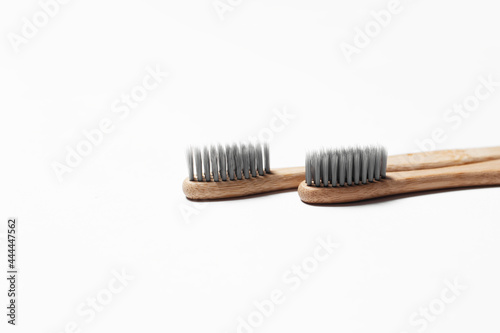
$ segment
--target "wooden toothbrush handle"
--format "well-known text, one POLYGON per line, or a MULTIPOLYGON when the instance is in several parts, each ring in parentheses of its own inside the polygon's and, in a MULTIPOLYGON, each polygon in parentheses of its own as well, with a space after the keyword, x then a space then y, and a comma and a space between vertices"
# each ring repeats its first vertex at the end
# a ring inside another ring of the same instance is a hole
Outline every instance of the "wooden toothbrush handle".
POLYGON ((453 166, 468 164, 500 159, 500 147, 491 147, 487 148, 466 149, 456 150, 448 150, 424 152, 420 153, 389 156, 388 159, 387 172, 393 172, 415 170, 439 168, 453 166))
POLYGON ((214 181, 206 182, 190 181, 186 178, 183 183, 183 191, 187 198, 199 200, 208 199, 221 199, 246 196, 275 191, 290 189, 296 189, 301 182, 305 179, 305 172, 304 167, 294 167, 290 168, 284 168, 271 170, 271 173, 253 178, 230 181, 231 180, 215 182, 214 181))
POLYGON ((340 203, 353 202, 399 194, 418 192, 432 190, 466 187, 494 185, 500 185, 500 159, 496 160, 442 168, 409 171, 395 172, 388 173, 386 179, 364 185, 359 185, 331 188, 308 186, 303 181, 299 187, 299 195, 302 201, 309 203, 340 203))

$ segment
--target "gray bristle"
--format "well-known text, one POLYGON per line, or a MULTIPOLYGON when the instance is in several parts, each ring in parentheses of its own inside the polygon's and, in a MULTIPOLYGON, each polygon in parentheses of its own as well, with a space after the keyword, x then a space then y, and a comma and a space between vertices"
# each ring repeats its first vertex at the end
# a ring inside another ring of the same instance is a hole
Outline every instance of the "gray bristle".
POLYGON ((353 177, 354 183, 355 185, 359 185, 361 178, 361 154, 358 149, 354 151, 353 162, 353 177))
POLYGON ((345 153, 342 151, 339 156, 338 175, 338 181, 340 186, 344 186, 345 185, 346 175, 346 163, 347 159, 345 153))
POLYGON ((260 143, 256 143, 255 145, 256 157, 256 163, 258 174, 262 176, 263 174, 264 176, 263 157, 263 151, 262 146, 260 143))
POLYGON ((250 144, 249 147, 249 155, 251 176, 255 177, 257 176, 256 171, 256 155, 255 146, 252 144, 250 144))
POLYGON ((188 178, 191 182, 192 181, 194 180, 194 175, 193 156, 193 151, 192 147, 190 147, 186 150, 186 154, 188 169, 188 178))
POLYGON ((354 152, 351 150, 349 150, 346 155, 347 157, 347 166, 346 170, 347 176, 347 185, 351 186, 353 182, 354 170, 354 152))
POLYGON ((210 156, 208 147, 204 147, 203 150, 203 166, 205 178, 205 181, 209 182, 211 180, 210 171, 210 156))
POLYGON ((330 173, 329 164, 329 160, 328 153, 327 151, 323 151, 325 158, 321 159, 321 164, 322 176, 323 183, 324 183, 328 184, 329 178, 329 171, 330 173))
POLYGON ((313 162, 313 166, 314 176, 313 178, 316 186, 320 186, 321 180, 321 165, 320 152, 316 152, 314 153, 313 162))
POLYGON ((313 185, 312 184, 312 176, 311 163, 312 165, 311 158, 311 154, 312 153, 308 152, 306 154, 305 164, 305 168, 306 184, 309 186, 313 185))
POLYGON ((229 178, 231 180, 235 180, 235 160, 233 148, 229 145, 226 146, 227 160, 227 166, 229 178))
POLYGON ((329 173, 330 181, 333 187, 336 187, 338 182, 338 174, 339 156, 335 150, 333 150, 329 152, 330 165, 330 169, 331 169, 329 173))
POLYGON ((379 146, 368 146, 364 147, 353 147, 338 149, 323 149, 315 151, 311 151, 306 154, 305 173, 306 184, 310 186, 336 187, 337 186, 350 186, 362 184, 369 182, 379 181, 386 176, 388 154, 386 148, 379 146))
POLYGON ((213 145, 210 148, 210 161, 212 168, 212 176, 214 181, 219 181, 219 168, 217 148, 213 145))
MULTIPOLYGON (((381 163, 376 163, 375 166, 375 173, 374 177, 376 181, 380 180, 381 176, 381 163)), ((382 151, 381 147, 375 147, 375 160, 381 162, 382 158, 382 151)))
POLYGON ((202 163, 201 152, 199 148, 195 147, 193 150, 195 164, 196 166, 196 172, 197 180, 199 181, 203 181, 203 177, 202 168, 203 170, 202 163))
POLYGON ((367 150, 365 148, 361 153, 362 158, 361 165, 362 165, 361 170, 361 180, 362 184, 367 184, 368 174, 369 154, 367 150))
POLYGON ((243 163, 243 172, 245 179, 249 179, 250 177, 250 159, 248 147, 246 144, 242 144, 241 147, 241 151, 243 163))
POLYGON ((255 177, 262 176, 266 173, 270 173, 269 144, 258 142, 256 143, 236 143, 223 146, 222 144, 200 147, 191 147, 187 149, 186 154, 188 169, 188 179, 192 181, 213 181, 217 182, 222 181, 247 179, 255 177))
POLYGON ((218 144, 219 165, 219 171, 222 181, 226 181, 227 179, 227 167, 226 162, 227 164, 226 153, 224 147, 220 144, 218 144))
POLYGON ((241 180, 242 178, 243 162, 240 148, 237 144, 233 144, 233 148, 235 161, 236 179, 241 180))
POLYGON ((376 160, 376 153, 374 148, 373 147, 369 147, 368 150, 369 157, 368 168, 368 180, 369 182, 373 182, 374 180, 374 176, 376 160))

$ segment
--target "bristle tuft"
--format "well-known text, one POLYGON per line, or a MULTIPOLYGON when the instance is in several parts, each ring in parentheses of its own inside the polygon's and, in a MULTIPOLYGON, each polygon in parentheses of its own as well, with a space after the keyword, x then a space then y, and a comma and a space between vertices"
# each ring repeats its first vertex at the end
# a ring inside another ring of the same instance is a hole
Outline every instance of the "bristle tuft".
POLYGON ((188 179, 191 181, 213 181, 217 182, 222 181, 247 179, 262 176, 271 172, 269 154, 269 147, 268 143, 258 142, 253 143, 236 143, 225 145, 219 144, 200 147, 189 147, 186 152, 186 156, 188 167, 188 179))
POLYGON ((363 184, 370 182, 379 181, 386 177, 387 163, 387 149, 381 146, 368 146, 364 147, 352 147, 337 149, 322 149, 314 151, 309 151, 306 155, 305 174, 306 184, 310 186, 321 186, 325 187, 348 186, 363 184))

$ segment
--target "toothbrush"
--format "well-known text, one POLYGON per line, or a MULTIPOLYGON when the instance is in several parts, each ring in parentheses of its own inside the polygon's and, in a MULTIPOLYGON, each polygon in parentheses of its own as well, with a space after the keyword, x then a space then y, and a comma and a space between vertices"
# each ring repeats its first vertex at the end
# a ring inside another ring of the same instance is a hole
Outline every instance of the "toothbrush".
POLYGON ((388 157, 386 149, 380 146, 371 146, 360 148, 347 148, 335 150, 322 150, 308 153, 306 157, 305 180, 299 185, 298 192, 302 201, 315 204, 345 203, 377 198, 400 194, 442 189, 494 185, 500 185, 500 147, 438 151, 394 156, 388 157))
POLYGON ((189 148, 187 152, 188 176, 183 183, 183 190, 187 198, 196 200, 219 199, 232 198, 297 188, 304 178, 304 167, 281 168, 271 170, 270 166, 269 149, 268 143, 257 142, 248 144, 244 143, 223 145, 219 144, 210 146, 189 148))

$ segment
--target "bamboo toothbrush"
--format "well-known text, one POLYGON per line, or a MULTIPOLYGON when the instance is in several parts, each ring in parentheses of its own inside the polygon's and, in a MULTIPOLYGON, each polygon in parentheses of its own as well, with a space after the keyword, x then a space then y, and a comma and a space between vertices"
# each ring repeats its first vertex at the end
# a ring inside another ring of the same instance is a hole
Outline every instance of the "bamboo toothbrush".
POLYGON ((423 153, 400 155, 388 157, 385 148, 378 146, 369 147, 314 151, 306 156, 305 180, 299 185, 298 192, 301 200, 307 203, 321 204, 353 202, 399 194, 441 189, 494 185, 500 185, 500 147, 438 151, 423 153))
POLYGON ((285 168, 270 170, 269 145, 266 143, 258 142, 249 144, 242 143, 225 145, 218 144, 210 146, 189 148, 187 152, 188 176, 183 183, 183 191, 188 199, 219 199, 239 197, 289 189, 296 189, 304 178, 304 167, 285 168))

